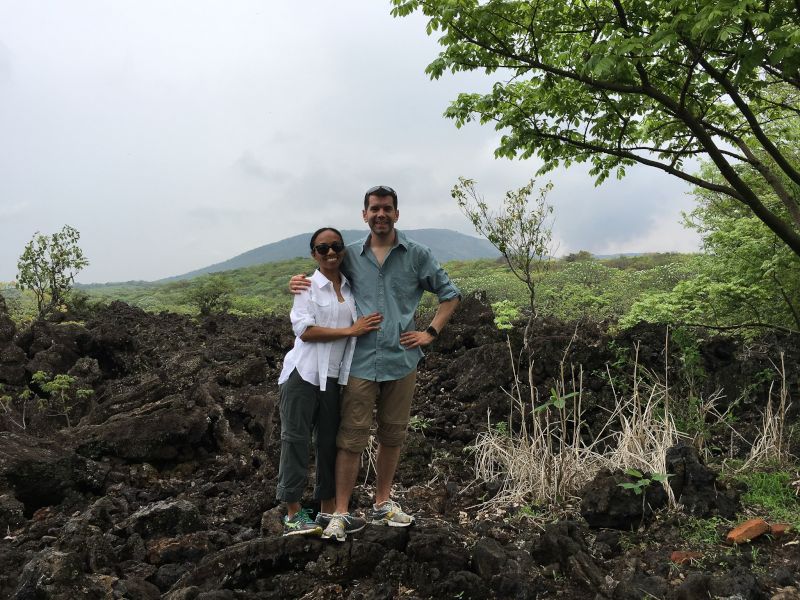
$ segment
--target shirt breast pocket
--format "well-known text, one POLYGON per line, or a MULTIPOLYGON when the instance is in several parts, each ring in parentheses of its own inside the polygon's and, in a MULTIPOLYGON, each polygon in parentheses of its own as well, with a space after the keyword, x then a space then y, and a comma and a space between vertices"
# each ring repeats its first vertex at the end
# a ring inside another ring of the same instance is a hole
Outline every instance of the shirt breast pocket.
POLYGON ((412 273, 403 273, 394 277, 392 281, 392 290, 397 298, 405 300, 413 300, 419 292, 419 284, 416 275, 412 273))
POLYGON ((330 322, 332 317, 332 303, 330 297, 325 294, 320 293, 312 296, 309 300, 309 307, 314 317, 317 324, 321 326, 330 326, 330 322))

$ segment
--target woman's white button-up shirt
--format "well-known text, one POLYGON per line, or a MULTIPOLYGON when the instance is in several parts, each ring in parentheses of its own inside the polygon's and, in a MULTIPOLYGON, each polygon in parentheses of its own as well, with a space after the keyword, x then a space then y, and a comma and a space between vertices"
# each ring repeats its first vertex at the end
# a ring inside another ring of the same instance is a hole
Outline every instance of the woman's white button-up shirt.
MULTIPOLYGON (((328 366, 333 342, 305 342, 300 338, 309 326, 336 327, 338 307, 339 303, 333 284, 318 269, 310 278, 311 286, 306 290, 294 296, 294 303, 290 314, 293 330, 296 336, 293 349, 286 355, 278 383, 284 383, 295 368, 304 381, 320 387, 323 392, 326 388, 328 366)), ((347 341, 339 373, 338 383, 343 385, 347 383, 355 345, 356 337, 349 337, 347 341)), ((342 275, 341 293, 351 313, 354 322, 358 318, 350 284, 344 275, 342 275)))

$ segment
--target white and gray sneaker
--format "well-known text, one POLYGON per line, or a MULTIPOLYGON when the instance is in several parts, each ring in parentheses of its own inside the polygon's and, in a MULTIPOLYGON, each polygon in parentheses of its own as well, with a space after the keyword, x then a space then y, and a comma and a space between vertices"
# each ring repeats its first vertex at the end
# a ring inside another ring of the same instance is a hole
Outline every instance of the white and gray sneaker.
POLYGON ((345 542, 347 535, 363 530, 366 525, 366 520, 348 513, 334 513, 330 518, 329 522, 321 535, 322 539, 333 539, 339 542, 345 542))
POLYGON ((398 503, 390 499, 378 505, 373 505, 373 509, 370 516, 372 524, 379 525, 385 525, 393 527, 407 527, 414 524, 415 520, 413 516, 404 512, 398 503))

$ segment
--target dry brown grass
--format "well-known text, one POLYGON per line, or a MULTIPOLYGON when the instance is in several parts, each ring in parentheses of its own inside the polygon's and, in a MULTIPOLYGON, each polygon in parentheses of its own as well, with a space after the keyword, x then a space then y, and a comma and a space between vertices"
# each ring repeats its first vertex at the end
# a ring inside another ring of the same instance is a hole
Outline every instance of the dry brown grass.
POLYGON ((773 362, 773 366, 779 379, 778 403, 777 407, 773 407, 773 393, 776 381, 774 379, 770 385, 767 405, 762 415, 762 424, 758 435, 751 448, 748 458, 739 470, 746 471, 758 466, 788 464, 793 458, 789 451, 790 429, 787 428, 787 415, 792 404, 789 399, 784 357, 784 353, 780 353, 780 367, 773 362))
MULTIPOLYGON (((601 468, 622 469, 634 468, 653 473, 665 473, 666 450, 677 442, 679 435, 669 411, 669 394, 666 384, 642 381, 636 366, 631 396, 624 399, 614 391, 615 404, 599 433, 592 437, 583 417, 583 372, 581 366, 565 365, 569 345, 562 358, 560 380, 548 399, 542 403, 534 386, 530 387, 529 397, 523 397, 523 387, 515 370, 515 385, 508 394, 511 400, 511 411, 506 428, 489 427, 477 437, 475 448, 475 473, 478 480, 497 480, 501 483, 500 491, 486 504, 533 504, 547 507, 566 506, 576 499, 576 493, 596 476, 601 468)), ((529 382, 532 378, 533 362, 528 367, 529 382)), ((670 500, 674 503, 669 486, 665 484, 670 500)))

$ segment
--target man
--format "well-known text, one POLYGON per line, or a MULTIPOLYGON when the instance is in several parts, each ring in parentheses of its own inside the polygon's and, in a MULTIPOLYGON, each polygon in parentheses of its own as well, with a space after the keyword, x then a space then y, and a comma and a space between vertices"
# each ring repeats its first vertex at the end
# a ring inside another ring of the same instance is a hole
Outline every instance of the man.
MULTIPOLYGON (((360 337, 357 341, 348 383, 341 400, 341 422, 337 440, 335 513, 329 518, 324 514, 320 521, 328 521, 322 537, 344 542, 346 534, 364 528, 365 521, 348 513, 348 506, 358 473, 360 456, 368 442, 373 411, 377 407, 377 434, 376 481, 375 500, 370 516, 371 523, 399 527, 410 526, 415 521, 389 495, 408 425, 418 363, 423 354, 421 348, 432 343, 449 320, 460 300, 460 293, 427 248, 409 239, 393 227, 399 218, 396 192, 388 186, 376 186, 366 191, 362 215, 371 232, 365 239, 348 245, 342 268, 351 282, 358 313, 364 315, 380 313, 384 319, 379 330, 360 337), (423 331, 415 330, 414 314, 424 291, 435 293, 440 303, 429 327, 423 331)), ((302 276, 295 276, 290 284, 292 290, 297 291, 308 284, 302 276)))

